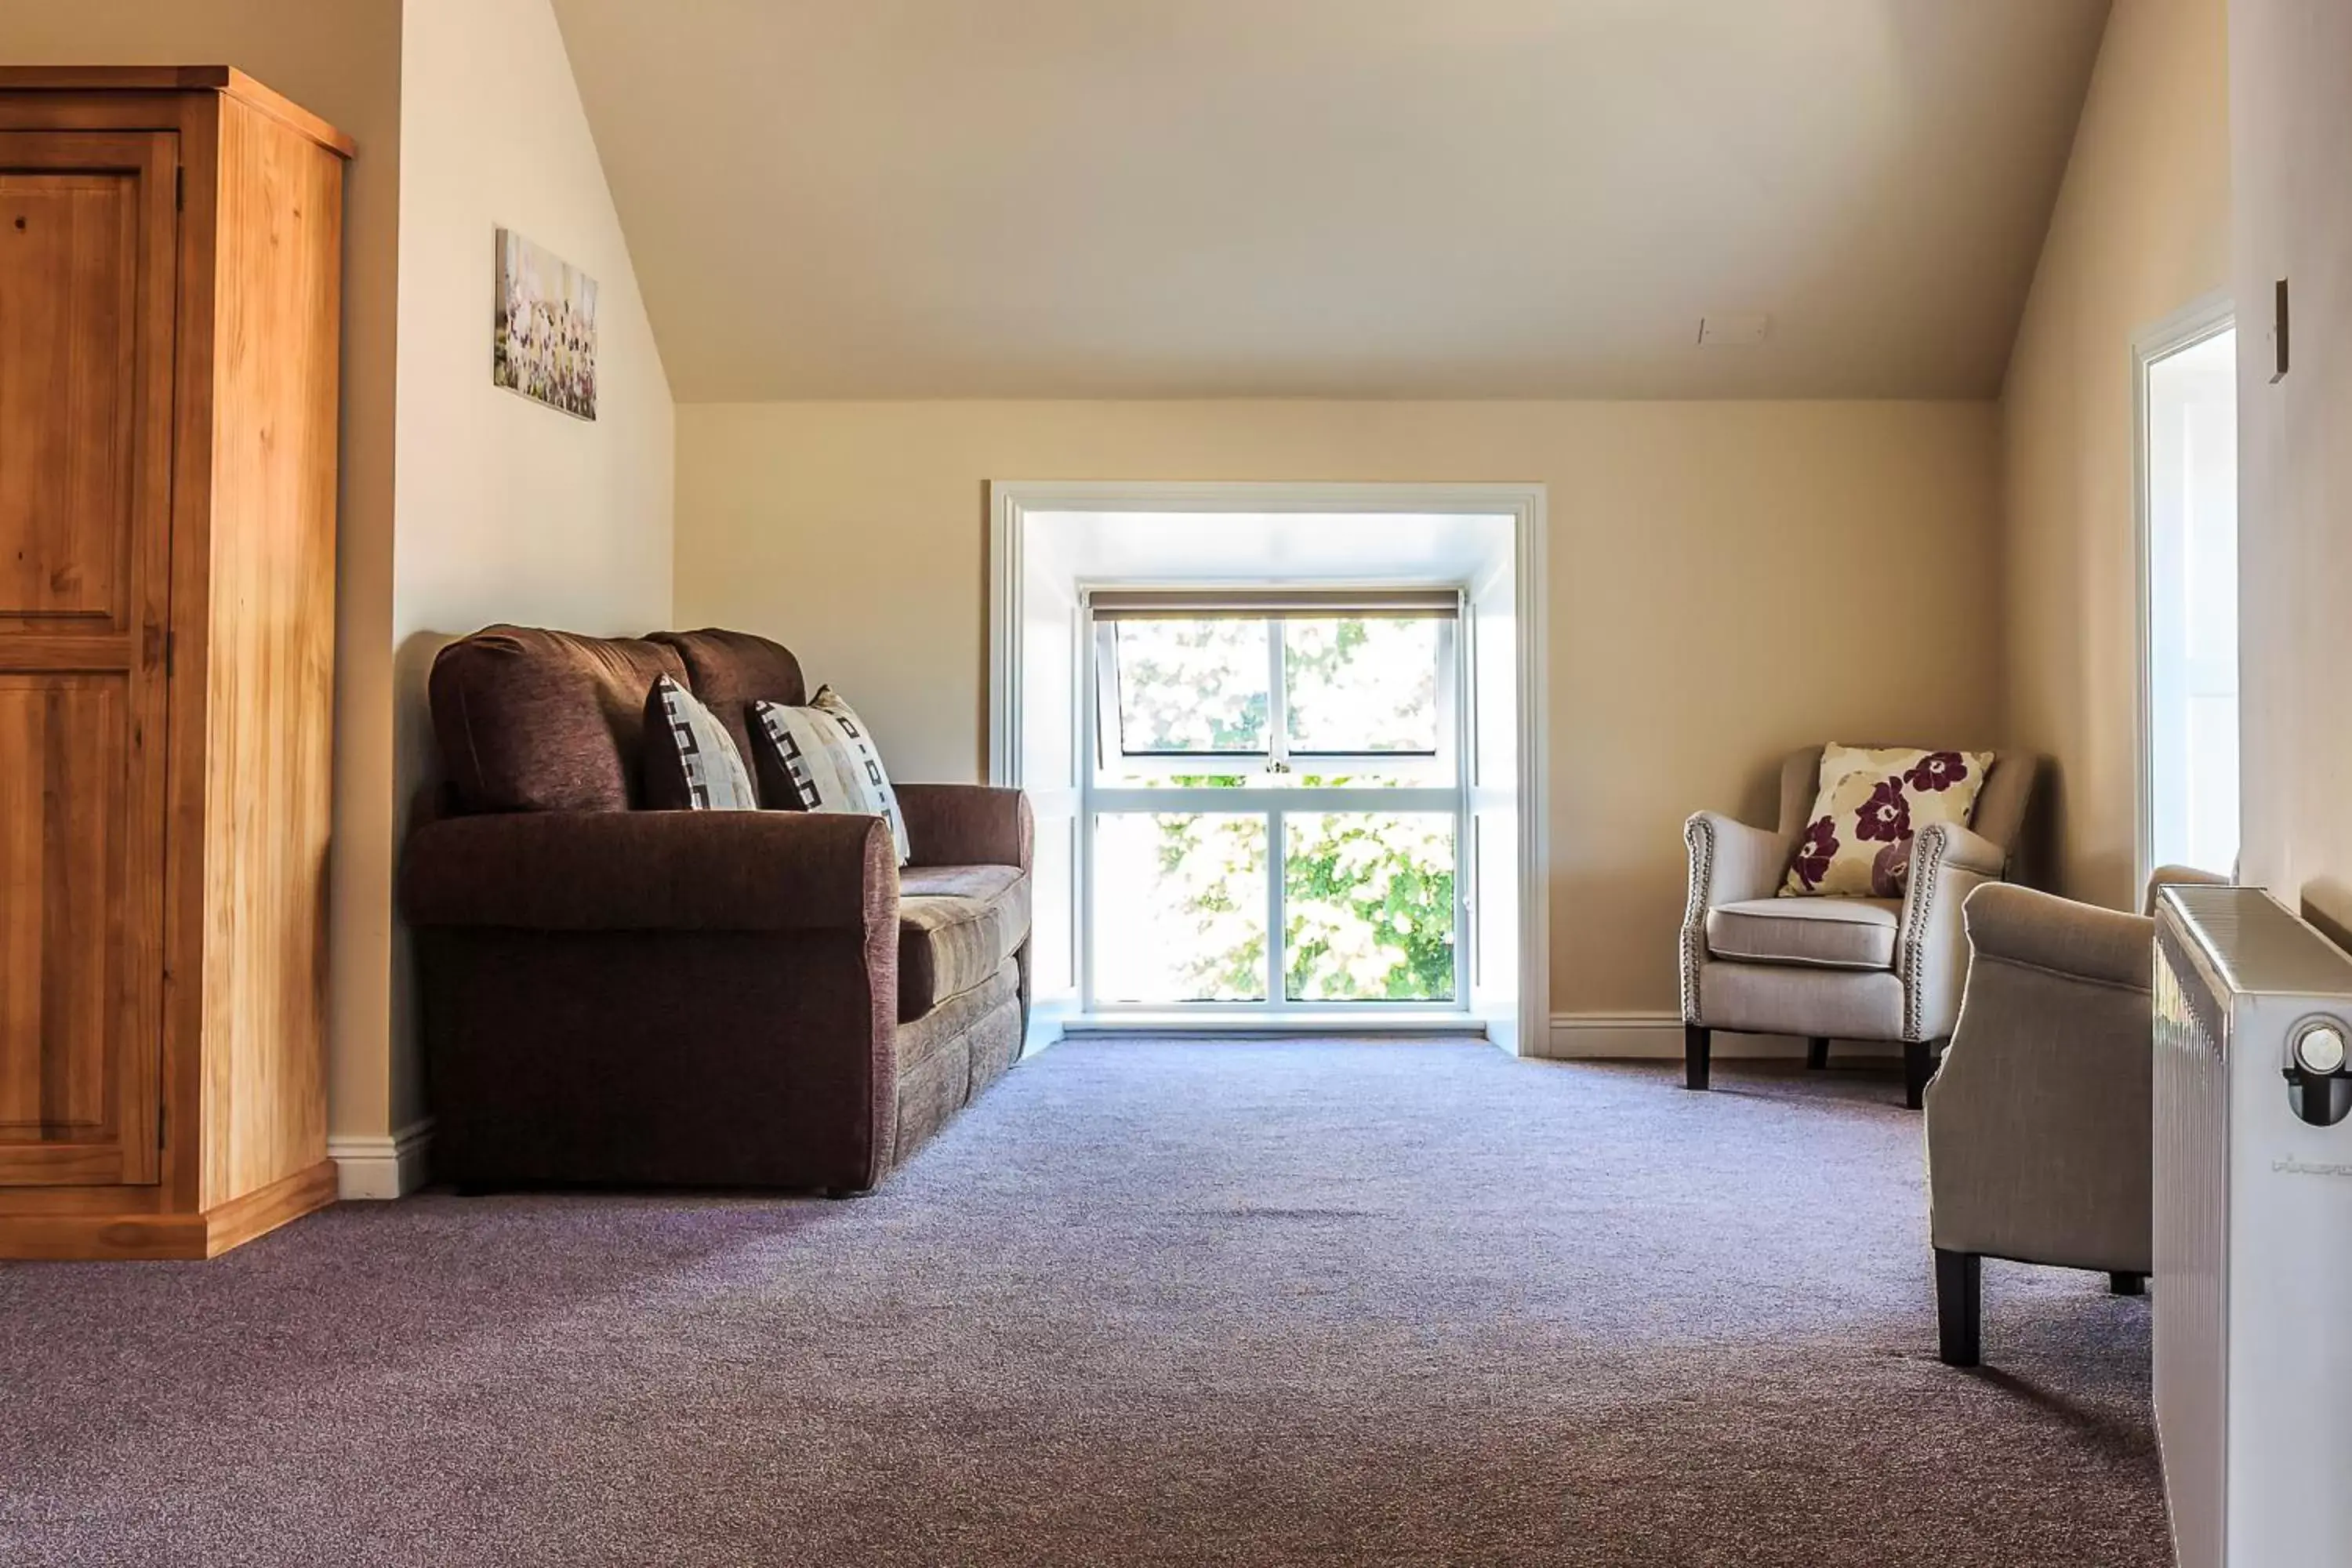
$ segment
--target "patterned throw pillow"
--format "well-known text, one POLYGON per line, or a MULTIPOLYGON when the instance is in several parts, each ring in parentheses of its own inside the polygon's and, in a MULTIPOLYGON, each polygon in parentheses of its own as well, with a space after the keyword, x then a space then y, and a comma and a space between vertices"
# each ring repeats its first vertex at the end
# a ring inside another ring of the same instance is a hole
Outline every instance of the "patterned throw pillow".
POLYGON ((762 700, 752 704, 754 750, 763 797, 777 808, 877 815, 888 820, 900 866, 910 859, 909 842, 888 777, 866 726, 846 702, 828 686, 820 688, 805 708, 762 700))
POLYGON ((729 731, 710 710, 679 682, 667 674, 657 677, 649 692, 645 715, 643 777, 646 804, 655 810, 755 810, 759 805, 751 776, 729 731))
POLYGON ((1993 753, 1902 749, 1859 749, 1832 744, 1823 749, 1818 794, 1780 895, 1830 895, 1899 898, 1905 891, 1913 839, 1920 827, 1942 821, 1968 826, 1993 753))

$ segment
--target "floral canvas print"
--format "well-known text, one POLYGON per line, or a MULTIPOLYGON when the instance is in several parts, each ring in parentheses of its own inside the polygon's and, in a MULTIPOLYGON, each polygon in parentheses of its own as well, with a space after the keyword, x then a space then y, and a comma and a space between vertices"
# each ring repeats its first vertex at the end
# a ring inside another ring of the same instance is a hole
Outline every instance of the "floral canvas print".
POLYGON ((496 278, 493 383, 587 421, 597 417, 596 280, 514 231, 501 228, 496 231, 496 278))
POLYGON ((1969 825, 1978 794, 1993 759, 1990 752, 1853 748, 1832 744, 1823 750, 1818 795, 1780 890, 1783 896, 1824 895, 1900 898, 1905 890, 1914 837, 1920 828, 1937 821, 1969 825))

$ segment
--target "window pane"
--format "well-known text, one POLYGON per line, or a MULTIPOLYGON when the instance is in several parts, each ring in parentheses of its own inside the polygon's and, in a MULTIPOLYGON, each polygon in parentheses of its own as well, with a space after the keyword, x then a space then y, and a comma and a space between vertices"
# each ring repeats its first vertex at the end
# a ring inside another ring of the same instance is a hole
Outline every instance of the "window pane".
POLYGON ((2236 860, 2239 805, 2236 572, 2235 336, 2226 331, 2149 364, 2147 374, 2147 659, 2150 847, 2155 864, 2183 863, 2226 875, 2236 860))
POLYGON ((1454 817, 1440 813, 1332 813, 1291 815, 1286 818, 1286 995, 1293 1001, 1387 1000, 1436 1002, 1454 999, 1454 817))
POLYGON ((1268 740, 1268 627, 1265 621, 1206 617, 1195 620, 1131 620, 1114 623, 1121 752, 1133 755, 1171 752, 1265 752, 1268 740))
POLYGON ((1412 753, 1391 753, 1368 760, 1350 759, 1340 763, 1327 762, 1318 765, 1342 769, 1338 772, 1310 772, 1288 773, 1269 781, 1276 785, 1300 789, 1452 787, 1454 777, 1442 761, 1412 753))
POLYGON ((1439 745, 1438 653, 1442 622, 1430 618, 1351 617, 1289 620, 1284 623, 1287 742, 1294 751, 1310 752, 1434 752, 1439 745))
POLYGON ((1166 768, 1149 770, 1135 766, 1121 770, 1115 765, 1101 775, 1100 783, 1106 787, 1121 789, 1139 788, 1180 789, 1206 788, 1239 788, 1264 785, 1276 781, 1264 774, 1194 773, 1166 768))
POLYGON ((1105 1002, 1163 1004, 1189 1001, 1265 1001, 1267 931, 1267 824, 1264 816, 1213 814, 1118 814, 1097 816, 1095 828, 1093 952, 1095 996, 1105 1002))

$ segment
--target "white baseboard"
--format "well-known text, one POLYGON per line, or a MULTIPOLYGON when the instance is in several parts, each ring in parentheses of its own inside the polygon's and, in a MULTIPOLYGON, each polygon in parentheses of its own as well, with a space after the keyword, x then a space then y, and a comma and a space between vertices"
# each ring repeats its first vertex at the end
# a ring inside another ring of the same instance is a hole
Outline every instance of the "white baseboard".
MULTIPOLYGON (((1680 1059, 1685 1052, 1682 1017, 1676 1013, 1564 1013, 1551 1015, 1547 1048, 1530 1054, 1551 1059, 1680 1059)), ((1717 1030, 1712 1035, 1710 1055, 1715 1060, 1802 1058, 1808 1043, 1801 1037, 1747 1034, 1717 1030)), ((1840 1056, 1853 1058, 1900 1057, 1900 1047, 1885 1044, 1840 1041, 1833 1047, 1840 1056)))
POLYGON ((1051 997, 1033 997, 1021 1058, 1034 1055, 1063 1038, 1066 1020, 1078 1011, 1075 996, 1058 995, 1051 997))
POLYGON ((426 1179, 428 1150, 433 1130, 433 1120, 427 1116, 389 1136, 336 1135, 328 1140, 328 1153, 338 1166, 338 1196, 344 1200, 387 1200, 398 1198, 420 1188, 426 1179))

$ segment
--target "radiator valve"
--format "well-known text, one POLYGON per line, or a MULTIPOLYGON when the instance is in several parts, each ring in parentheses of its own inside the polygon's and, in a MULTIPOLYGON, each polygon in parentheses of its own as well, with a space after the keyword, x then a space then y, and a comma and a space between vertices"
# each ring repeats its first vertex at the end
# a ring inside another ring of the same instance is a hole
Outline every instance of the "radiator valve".
POLYGON ((2284 1071, 2292 1110, 2303 1121, 2314 1126, 2333 1126, 2352 1112, 2352 1073, 2347 1073, 2347 1045, 2344 1028, 2332 1019, 2315 1018, 2300 1023, 2290 1034, 2290 1060, 2284 1071))

